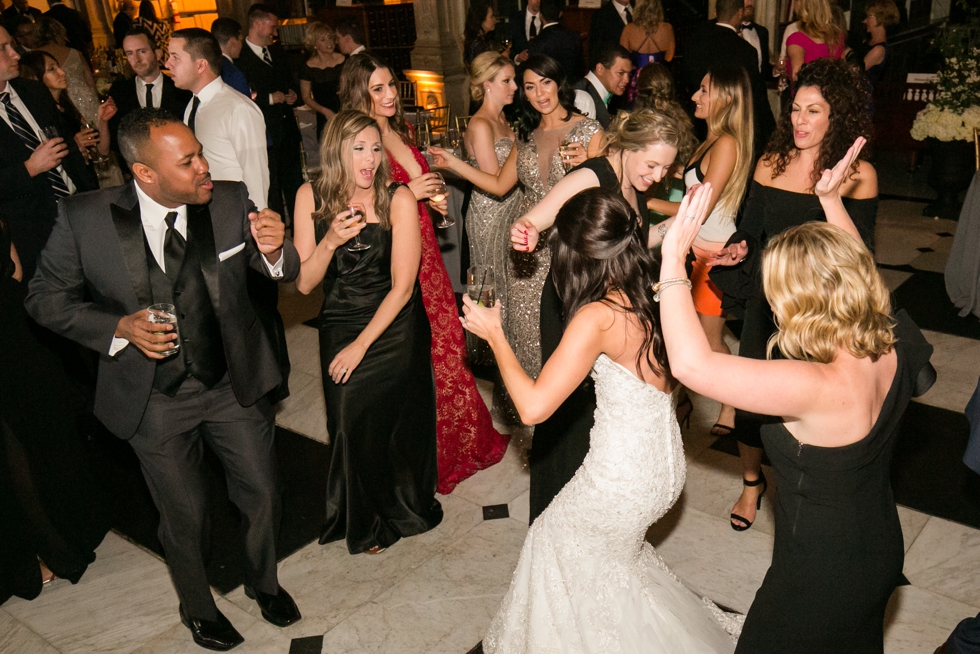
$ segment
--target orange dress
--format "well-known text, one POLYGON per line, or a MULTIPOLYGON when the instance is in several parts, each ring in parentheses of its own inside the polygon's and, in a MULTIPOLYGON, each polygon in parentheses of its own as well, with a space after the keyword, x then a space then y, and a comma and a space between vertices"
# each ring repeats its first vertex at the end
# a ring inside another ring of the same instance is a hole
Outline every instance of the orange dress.
MULTIPOLYGON (((424 201, 418 203, 422 240, 421 264, 418 277, 432 336, 432 359, 436 381, 438 493, 448 494, 462 481, 479 471, 500 461, 506 450, 510 437, 499 433, 493 426, 490 414, 477 389, 469 363, 466 343, 451 282, 444 264, 427 205, 424 201)), ((388 153, 393 180, 407 184, 410 180, 409 173, 388 153)), ((424 175, 429 172, 429 165, 416 147, 409 146, 424 175)))

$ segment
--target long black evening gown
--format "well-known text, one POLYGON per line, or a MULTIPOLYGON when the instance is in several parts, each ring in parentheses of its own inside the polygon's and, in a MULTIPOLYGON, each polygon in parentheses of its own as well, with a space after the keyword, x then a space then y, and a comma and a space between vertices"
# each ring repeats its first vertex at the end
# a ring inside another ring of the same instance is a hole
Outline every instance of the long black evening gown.
POLYGON ((0 371, 0 482, 0 604, 13 595, 32 600, 41 592, 42 582, 38 557, 59 577, 77 583, 89 564, 95 559, 95 550, 110 528, 108 505, 90 469, 87 450, 77 430, 70 387, 59 356, 39 343, 33 332, 36 327, 22 308, 27 286, 13 279, 9 235, 0 221, 0 371))
POLYGON ((925 390, 917 378, 927 366, 932 349, 904 310, 897 315, 897 371, 876 423, 864 440, 842 447, 823 447, 800 444, 781 423, 768 424, 762 428, 762 437, 776 477, 775 516, 775 538, 772 564, 746 617, 735 654, 828 654, 832 653, 869 654, 883 652, 883 621, 887 601, 901 578, 904 559, 903 537, 890 482, 890 468, 900 422, 910 399, 925 390))
MULTIPOLYGON (((323 544, 346 538, 349 553, 356 554, 375 547, 389 547, 401 538, 426 532, 439 524, 444 514, 435 495, 437 484, 435 385, 430 350, 430 329, 417 281, 411 298, 385 332, 372 345, 345 384, 334 384, 326 371, 333 358, 363 331, 392 287, 391 276, 392 233, 377 224, 368 224, 360 234, 360 241, 371 246, 367 251, 349 252, 346 245, 336 250, 323 282, 325 300, 320 315, 319 339, 321 365, 331 451, 328 473, 326 518, 319 543, 323 544)), ((316 238, 319 243, 329 229, 325 220, 316 222, 316 238)))
MULTIPOLYGON (((709 277, 724 293, 722 305, 725 310, 744 319, 740 340, 739 356, 763 360, 766 356, 767 344, 770 337, 776 330, 770 307, 764 295, 761 273, 762 252, 770 239, 791 228, 812 221, 827 221, 817 196, 813 194, 799 193, 762 185, 752 180, 742 220, 728 243, 747 241, 749 252, 744 262, 734 267, 714 267, 709 277)), ((844 205, 866 245, 873 251, 878 198, 856 200, 843 197, 844 205)), ((764 423, 771 422, 772 418, 737 410, 734 435, 737 440, 751 447, 762 448, 760 429, 764 423)))
MULTIPOLYGON (((590 433, 594 424, 596 401, 594 383, 590 375, 582 382, 548 419, 535 427, 532 447, 529 453, 530 480, 529 503, 531 523, 544 511, 558 493, 571 479, 582 464, 590 446, 590 433)), ((562 302, 554 285, 553 276, 549 274, 543 287, 540 310, 540 321, 542 365, 548 360, 557 348, 564 333, 566 319, 562 302)), ((607 158, 599 157, 588 160, 575 169, 590 169, 598 176, 600 188, 621 195, 621 184, 607 158)), ((645 242, 648 226, 644 226, 643 230, 645 242)), ((547 247, 547 243, 540 243, 538 247, 547 247)))

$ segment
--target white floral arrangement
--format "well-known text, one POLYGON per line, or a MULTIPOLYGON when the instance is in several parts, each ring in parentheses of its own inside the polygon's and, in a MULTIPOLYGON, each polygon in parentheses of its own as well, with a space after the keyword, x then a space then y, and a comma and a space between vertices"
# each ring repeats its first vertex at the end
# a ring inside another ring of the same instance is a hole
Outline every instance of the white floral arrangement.
POLYGON ((931 102, 921 111, 917 114, 911 130, 912 139, 923 140, 930 137, 943 141, 952 141, 956 140, 973 141, 974 137, 974 129, 980 129, 980 106, 973 106, 959 113, 955 110, 942 108, 931 102))
POLYGON ((910 135, 917 141, 932 137, 942 141, 974 140, 974 128, 980 128, 980 48, 976 45, 980 36, 980 9, 961 2, 969 15, 966 25, 950 26, 933 44, 943 56, 944 64, 934 84, 935 92, 927 106, 916 116, 910 135))

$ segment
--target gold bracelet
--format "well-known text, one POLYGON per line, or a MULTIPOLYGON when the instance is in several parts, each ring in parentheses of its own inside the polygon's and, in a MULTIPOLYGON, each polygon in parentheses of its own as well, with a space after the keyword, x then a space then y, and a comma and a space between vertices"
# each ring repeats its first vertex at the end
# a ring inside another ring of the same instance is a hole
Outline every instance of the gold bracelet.
POLYGON ((689 289, 693 288, 690 280, 685 277, 681 277, 661 281, 653 285, 651 289, 655 292, 653 298, 655 302, 660 302, 660 293, 665 289, 671 286, 685 284, 689 289))

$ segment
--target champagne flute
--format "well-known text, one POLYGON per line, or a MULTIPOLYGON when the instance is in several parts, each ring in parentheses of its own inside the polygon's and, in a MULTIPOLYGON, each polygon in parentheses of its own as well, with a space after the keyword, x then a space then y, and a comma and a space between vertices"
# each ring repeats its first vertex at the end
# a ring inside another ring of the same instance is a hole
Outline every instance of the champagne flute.
POLYGON ((450 127, 448 130, 448 137, 449 143, 454 154, 455 155, 459 156, 462 143, 461 135, 458 129, 454 127, 450 127))
POLYGON ((57 138, 62 138, 55 126, 49 125, 41 128, 43 142, 57 138))
POLYGON ((576 142, 566 138, 566 139, 561 142, 559 146, 559 153, 563 167, 566 173, 570 171, 574 167, 574 163, 570 160, 571 154, 571 145, 576 142))
MULTIPOLYGON (((98 151, 98 144, 87 147, 87 150, 92 163, 98 166, 107 162, 109 157, 101 155, 98 151)), ((87 121, 83 121, 82 125, 85 130, 95 130, 95 135, 93 136, 97 139, 99 135, 99 131, 96 124, 95 126, 87 121)))
POLYGON ((425 153, 430 145, 431 135, 428 120, 425 118, 420 118, 416 131, 416 146, 420 152, 425 153))
MULTIPOLYGON (((369 249, 372 245, 360 242, 359 233, 354 236, 353 241, 347 248, 349 252, 357 252, 369 249)), ((366 215, 361 205, 357 204, 350 204, 349 209, 351 213, 351 217, 361 217, 359 222, 366 221, 366 215)))
MULTIPOLYGON (((430 199, 435 202, 440 202, 447 198, 449 192, 448 187, 442 174, 438 173, 433 173, 438 181, 440 185, 430 199)), ((456 221, 445 214, 435 226, 439 228, 447 228, 453 226, 456 221)))

